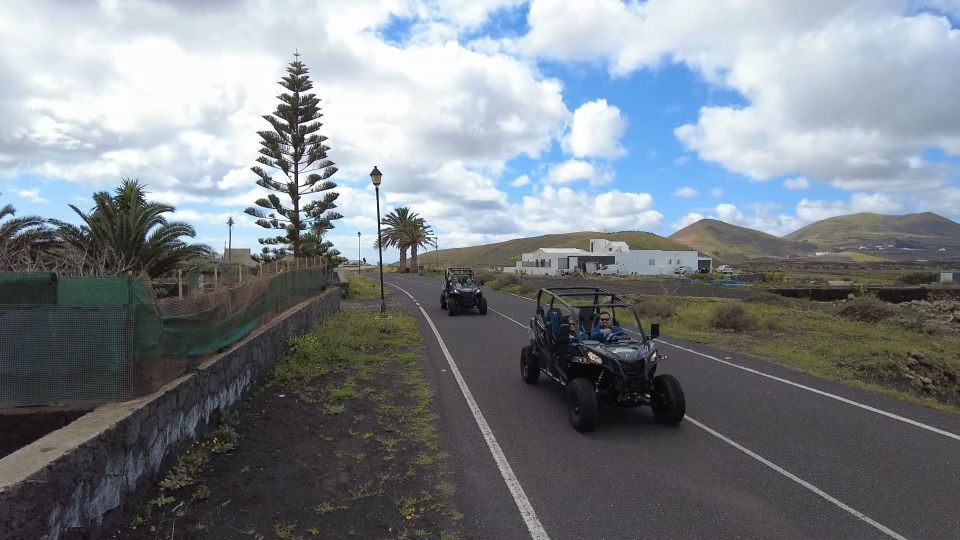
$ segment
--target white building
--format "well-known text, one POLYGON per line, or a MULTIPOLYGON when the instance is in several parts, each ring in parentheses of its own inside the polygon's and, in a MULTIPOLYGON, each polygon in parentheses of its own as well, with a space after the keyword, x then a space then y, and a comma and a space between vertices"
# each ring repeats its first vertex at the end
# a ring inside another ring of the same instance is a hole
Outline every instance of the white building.
POLYGON ((702 267, 712 270, 712 260, 708 257, 699 257, 698 251, 631 250, 625 242, 600 239, 590 239, 589 244, 591 250, 587 251, 577 248, 540 248, 530 253, 523 253, 515 267, 505 267, 503 271, 529 275, 558 275, 577 268, 582 272, 589 272, 598 265, 613 264, 623 265, 627 273, 633 275, 651 275, 672 274, 677 266, 688 266, 696 270, 702 267))

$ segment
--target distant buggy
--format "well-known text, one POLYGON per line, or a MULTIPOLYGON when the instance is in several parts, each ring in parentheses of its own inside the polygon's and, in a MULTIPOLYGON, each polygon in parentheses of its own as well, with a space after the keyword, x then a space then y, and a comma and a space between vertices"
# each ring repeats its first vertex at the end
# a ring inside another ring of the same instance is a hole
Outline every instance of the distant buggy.
POLYGON ((542 372, 566 388, 570 421, 575 429, 586 432, 595 429, 601 407, 627 407, 650 406, 658 423, 672 425, 681 422, 685 415, 685 397, 679 381, 670 374, 655 375, 657 368, 664 359, 653 340, 659 335, 659 323, 652 323, 649 334, 645 334, 634 306, 616 293, 593 287, 567 287, 561 288, 541 289, 538 294, 536 311, 529 324, 529 344, 522 348, 520 356, 521 377, 529 384, 535 384, 542 372), (608 314, 612 321, 607 334, 593 336, 603 339, 591 339, 591 331, 600 324, 601 314, 608 314), (632 336, 619 326, 618 317, 631 317, 639 331, 632 336))
POLYGON ((450 316, 454 316, 459 309, 471 309, 476 306, 482 316, 487 314, 487 301, 482 293, 480 284, 473 270, 468 267, 451 267, 446 269, 441 295, 441 308, 447 310, 450 316))

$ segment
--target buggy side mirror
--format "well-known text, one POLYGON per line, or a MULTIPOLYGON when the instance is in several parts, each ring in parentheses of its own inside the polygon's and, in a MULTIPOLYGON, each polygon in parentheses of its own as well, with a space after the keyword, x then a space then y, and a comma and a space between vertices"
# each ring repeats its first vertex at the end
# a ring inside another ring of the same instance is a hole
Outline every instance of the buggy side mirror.
POLYGON ((649 338, 653 339, 657 338, 660 334, 660 328, 659 323, 651 323, 650 329, 650 333, 649 338))

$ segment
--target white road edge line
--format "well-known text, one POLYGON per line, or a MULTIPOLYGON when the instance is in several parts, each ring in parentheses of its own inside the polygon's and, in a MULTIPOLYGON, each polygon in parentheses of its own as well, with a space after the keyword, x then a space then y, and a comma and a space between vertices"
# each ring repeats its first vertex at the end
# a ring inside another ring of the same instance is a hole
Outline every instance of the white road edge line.
MULTIPOLYGON (((960 441, 960 435, 908 418, 837 395, 798 383, 751 368, 728 361, 685 347, 658 338, 658 342, 739 369, 786 384, 872 412, 888 418, 909 424, 922 429, 960 441)), ((534 300, 508 292, 503 293, 530 301, 534 300)), ((627 329, 629 333, 637 334, 637 332, 627 329)))
MULTIPOLYGON (((907 540, 906 538, 855 509, 847 505, 820 489, 752 451, 687 415, 685 419, 701 429, 730 445, 791 480, 797 483, 838 507, 893 538, 899 540, 907 540)), ((504 317, 521 326, 526 326, 509 317, 503 315, 504 317)))
POLYGON ((391 283, 390 285, 402 291, 415 302, 432 330, 471 411, 501 474, 533 539, 538 540, 549 540, 549 537, 513 471, 506 457, 478 406, 442 338, 432 320, 423 308, 411 294, 402 288, 391 283))
POLYGON ((739 450, 777 472, 818 495, 829 502, 849 513, 887 535, 898 540, 906 540, 906 538, 855 509, 847 505, 820 489, 734 441, 689 416, 685 416, 687 420, 708 433, 739 450))

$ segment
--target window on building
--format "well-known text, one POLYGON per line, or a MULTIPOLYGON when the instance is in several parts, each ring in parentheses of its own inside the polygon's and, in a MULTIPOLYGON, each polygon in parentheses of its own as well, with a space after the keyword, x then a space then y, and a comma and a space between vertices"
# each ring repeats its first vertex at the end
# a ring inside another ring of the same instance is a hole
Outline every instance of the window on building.
POLYGON ((656 259, 649 259, 649 266, 656 266, 656 259))
POLYGON ((608 251, 612 252, 614 250, 612 249, 614 248, 610 247, 609 246, 608 251))
POLYGON ((673 263, 673 259, 669 259, 668 261, 668 265, 672 265, 673 263))
POLYGON ((563 270, 569 269, 569 257, 562 257, 558 259, 558 269, 563 270))

